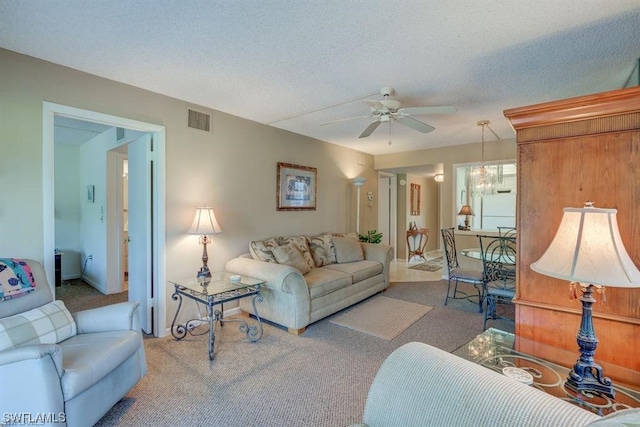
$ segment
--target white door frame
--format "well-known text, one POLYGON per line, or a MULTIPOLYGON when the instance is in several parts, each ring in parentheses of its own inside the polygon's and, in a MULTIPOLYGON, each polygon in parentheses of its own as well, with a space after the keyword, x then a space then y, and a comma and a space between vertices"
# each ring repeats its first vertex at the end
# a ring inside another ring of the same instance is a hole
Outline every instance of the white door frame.
POLYGON ((156 169, 154 185, 154 201, 153 212, 154 224, 152 265, 153 287, 155 301, 149 303, 157 307, 157 314, 153 332, 156 337, 166 336, 166 315, 167 303, 166 299, 165 240, 165 127, 157 125, 63 105, 44 101, 43 106, 43 248, 44 267, 48 282, 53 288, 54 282, 54 265, 55 233, 54 206, 54 115, 59 115, 103 124, 116 127, 121 127, 153 134, 156 169))

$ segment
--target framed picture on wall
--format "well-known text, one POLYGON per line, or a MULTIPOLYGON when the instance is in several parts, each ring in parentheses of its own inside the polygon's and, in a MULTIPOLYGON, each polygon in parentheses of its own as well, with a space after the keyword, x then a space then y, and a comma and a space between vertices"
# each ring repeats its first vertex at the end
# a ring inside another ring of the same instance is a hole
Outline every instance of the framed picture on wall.
POLYGON ((312 167, 303 166, 286 163, 277 162, 277 211, 284 211, 311 210, 316 210, 317 180, 317 169, 312 167))

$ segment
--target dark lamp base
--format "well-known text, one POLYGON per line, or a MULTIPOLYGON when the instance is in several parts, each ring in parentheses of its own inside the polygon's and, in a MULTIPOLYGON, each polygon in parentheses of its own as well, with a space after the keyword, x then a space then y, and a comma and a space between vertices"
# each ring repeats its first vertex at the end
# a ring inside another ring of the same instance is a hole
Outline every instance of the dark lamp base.
POLYGON ((595 301, 592 295, 595 286, 591 284, 582 288, 582 295, 580 298, 582 305, 582 315, 580 329, 576 337, 580 352, 580 356, 574 365, 568 376, 566 383, 567 388, 579 392, 588 392, 599 393, 614 398, 615 394, 611 380, 603 375, 602 367, 594 361, 595 352, 598 342, 595 333, 592 320, 592 306, 595 301))
POLYGON ((615 393, 612 382, 609 378, 604 376, 601 366, 595 363, 589 364, 585 364, 580 361, 578 361, 570 372, 566 382, 566 387, 577 393, 585 392, 588 393, 598 393, 615 399, 615 393))

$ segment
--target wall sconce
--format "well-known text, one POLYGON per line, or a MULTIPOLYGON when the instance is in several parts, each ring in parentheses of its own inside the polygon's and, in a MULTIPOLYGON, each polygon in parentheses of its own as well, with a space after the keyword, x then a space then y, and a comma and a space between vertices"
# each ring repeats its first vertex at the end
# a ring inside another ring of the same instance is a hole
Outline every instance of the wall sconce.
POLYGON ((439 182, 437 183, 442 183, 444 180, 444 175, 442 174, 436 174, 434 177, 434 181, 439 182))
POLYGON ((207 248, 207 244, 211 243, 211 238, 208 236, 215 234, 222 232, 222 231, 216 219, 213 208, 205 206, 196 208, 196 214, 192 225, 187 234, 200 235, 199 243, 203 245, 202 261, 203 265, 197 274, 197 278, 208 278, 212 276, 207 265, 208 259, 207 248))

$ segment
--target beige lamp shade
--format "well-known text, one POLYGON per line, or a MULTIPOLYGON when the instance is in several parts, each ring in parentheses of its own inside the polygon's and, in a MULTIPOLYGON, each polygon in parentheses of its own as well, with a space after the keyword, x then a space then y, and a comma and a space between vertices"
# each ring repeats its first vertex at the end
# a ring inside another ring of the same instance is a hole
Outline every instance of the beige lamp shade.
POLYGON ((621 239, 616 218, 617 209, 609 209, 593 208, 589 202, 585 208, 565 208, 559 228, 552 242, 542 257, 531 265, 532 270, 544 275, 579 283, 617 287, 640 287, 640 273, 628 254, 621 239))
POLYGON ((204 236, 216 234, 222 232, 221 228, 217 221, 212 207, 203 206, 197 208, 194 220, 187 234, 199 235, 204 236))
POLYGON ((474 216, 474 214, 470 205, 463 205, 460 210, 458 214, 459 215, 469 215, 474 216))

